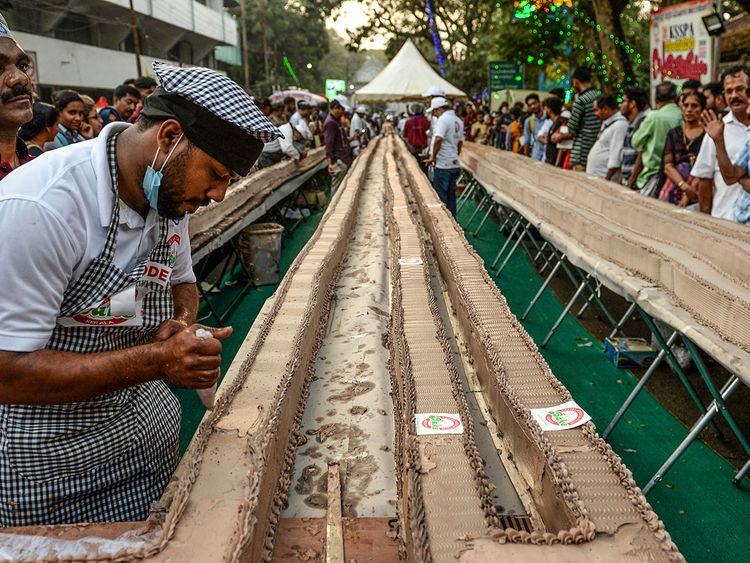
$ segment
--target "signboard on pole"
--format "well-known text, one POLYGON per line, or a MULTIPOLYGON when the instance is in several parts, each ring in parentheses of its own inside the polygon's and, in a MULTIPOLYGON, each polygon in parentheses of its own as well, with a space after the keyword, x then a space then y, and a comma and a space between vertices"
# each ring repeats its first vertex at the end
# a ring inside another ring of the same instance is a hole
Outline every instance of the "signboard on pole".
POLYGON ((506 89, 518 89, 523 88, 523 65, 518 64, 506 61, 491 61, 489 64, 489 88, 490 92, 495 92, 506 89))
POLYGON ((653 98, 656 85, 666 81, 671 81, 679 85, 688 79, 695 79, 703 83, 710 82, 713 72, 713 52, 714 44, 703 23, 702 17, 714 12, 712 0, 695 0, 690 2, 664 8, 653 12, 651 16, 650 27, 651 73, 651 93, 653 98))
POLYGON ((339 79, 326 79, 326 96, 329 100, 333 100, 336 95, 340 93, 346 92, 346 81, 339 79))

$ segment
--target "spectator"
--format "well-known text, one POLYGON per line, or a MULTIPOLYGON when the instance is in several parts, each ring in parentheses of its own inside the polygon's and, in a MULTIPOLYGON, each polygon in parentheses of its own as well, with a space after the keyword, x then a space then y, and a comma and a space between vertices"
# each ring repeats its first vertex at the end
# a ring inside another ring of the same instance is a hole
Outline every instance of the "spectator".
POLYGON ((324 138, 324 142, 326 149, 326 157, 328 165, 328 172, 331 176, 331 191, 334 193, 343 180, 352 162, 352 157, 350 148, 346 134, 341 122, 344 112, 344 107, 339 100, 333 99, 329 105, 330 109, 328 116, 323 126, 324 138))
POLYGON ((84 103, 84 116, 80 131, 81 135, 86 139, 97 137, 103 127, 103 121, 100 116, 94 100, 89 95, 80 95, 80 96, 84 103))
POLYGON ((135 123, 141 112, 146 99, 156 88, 157 84, 154 78, 147 76, 141 76, 134 80, 133 86, 140 92, 140 100, 136 106, 135 110, 127 120, 131 123, 135 123))
POLYGON ((508 130, 513 120, 513 118, 510 112, 509 104, 504 101, 500 108, 500 114, 493 128, 494 142, 494 147, 506 150, 510 150, 510 147, 506 146, 506 141, 508 133, 508 130))
POLYGON ((263 98, 259 100, 256 100, 256 104, 263 114, 267 119, 271 113, 271 101, 267 98, 263 98))
POLYGON ((81 128, 85 114, 85 108, 84 103, 77 91, 69 90, 63 90, 58 92, 54 96, 54 100, 55 106, 59 113, 59 131, 52 142, 45 144, 44 149, 46 151, 84 141, 85 139, 80 133, 81 128))
POLYGON ((680 102, 683 101, 686 94, 700 91, 702 89, 702 85, 700 81, 696 79, 688 79, 683 82, 681 87, 680 94, 680 102))
POLYGON ((456 213, 456 185, 461 172, 459 157, 464 141, 464 124, 456 115, 445 98, 437 97, 432 99, 430 108, 439 119, 434 134, 434 142, 431 157, 425 162, 426 166, 434 166, 433 175, 433 185, 440 198, 455 217, 456 213))
POLYGON ((476 121, 472 125, 471 129, 473 141, 480 144, 484 144, 488 128, 488 122, 491 116, 482 114, 481 112, 476 115, 476 121))
POLYGON ((297 105, 297 111, 291 116, 289 121, 302 135, 307 142, 313 142, 313 136, 308 124, 311 111, 311 107, 305 100, 300 100, 297 105))
MULTIPOLYGON (((706 109, 706 97, 698 90, 692 90, 681 96, 681 104, 683 123, 679 126, 670 130, 667 135, 663 157, 664 177, 659 194, 659 199, 684 207, 688 205, 690 199, 688 185, 692 183, 693 178, 690 173, 698 155, 704 136, 704 131, 701 121, 701 113, 706 109)), ((697 200, 697 190, 692 199, 697 200)))
POLYGON ((286 96, 283 100, 283 107, 284 107, 283 111, 286 123, 288 122, 293 114, 295 113, 296 109, 296 100, 291 96, 286 96))
POLYGON ((133 85, 139 91, 141 103, 143 103, 147 97, 155 91, 157 84, 155 79, 151 77, 147 76, 141 76, 134 80, 133 85))
POLYGON ((474 104, 471 102, 467 102, 463 114, 462 118, 464 126, 464 130, 466 133, 466 141, 473 141, 474 139, 471 133, 471 127, 476 119, 476 113, 474 104))
POLYGON ((537 135, 544 126, 546 120, 546 116, 541 105, 539 96, 535 93, 530 93, 525 99, 529 114, 523 124, 524 154, 535 160, 543 161, 545 154, 545 146, 537 141, 537 135))
POLYGON ((657 197, 662 165, 662 157, 668 131, 679 125, 682 120, 682 112, 676 103, 677 89, 675 84, 671 82, 665 82, 657 85, 655 95, 656 109, 651 110, 637 131, 632 138, 632 147, 641 152, 642 169, 636 180, 635 186, 645 195, 652 197, 657 197))
POLYGON ((301 131, 290 123, 285 123, 279 129, 283 136, 265 144, 256 164, 255 165, 257 169, 265 168, 273 165, 279 162, 286 156, 298 162, 308 154, 305 150, 300 151, 301 145, 305 140, 301 131))
POLYGON ((41 102, 35 102, 33 105, 33 118, 28 122, 21 126, 19 133, 19 137, 24 141, 28 150, 28 155, 35 158, 44 152, 43 148, 45 144, 53 140, 58 131, 57 125, 59 112, 54 106, 41 102))
POLYGON ((122 84, 115 88, 113 94, 113 106, 117 117, 116 121, 127 121, 135 111, 137 106, 141 101, 141 92, 134 86, 122 84))
POLYGON ((573 146, 573 141, 568 132, 568 122, 572 115, 570 111, 565 108, 560 115, 561 125, 559 131, 563 140, 558 142, 557 143, 558 154, 557 157, 556 166, 566 169, 571 169, 571 165, 570 163, 573 146))
POLYGON ((558 151, 557 144, 551 140, 552 135, 558 132, 562 126, 563 122, 560 116, 563 106, 563 101, 559 98, 555 96, 551 96, 544 101, 544 106, 547 118, 546 127, 542 132, 540 140, 545 146, 545 162, 554 166, 557 161, 558 151))
POLYGON ((271 113, 268 117, 272 124, 279 127, 285 123, 286 121, 284 114, 284 103, 276 103, 272 104, 272 109, 271 113))
POLYGON ((555 88, 549 91, 549 97, 553 97, 559 99, 563 104, 564 106, 565 100, 565 90, 561 88, 555 88))
POLYGON ((620 105, 620 110, 624 117, 628 120, 629 124, 623 145, 621 169, 622 184, 631 189, 635 189, 636 180, 642 169, 642 161, 640 153, 632 147, 632 138, 643 122, 648 112, 649 99, 646 91, 639 88, 627 88, 624 93, 620 105))
POLYGON ((509 150, 515 153, 519 153, 521 149, 521 144, 523 136, 522 111, 516 104, 510 111, 511 121, 507 129, 505 145, 507 150, 509 150))
POLYGON ((14 39, 3 17, 0 14, 0 52, 5 68, 3 73, 2 96, 0 100, 0 180, 16 168, 24 164, 33 158, 28 152, 26 144, 18 135, 20 126, 33 119, 33 111, 32 107, 33 93, 32 81, 30 76, 33 70, 30 58, 14 39))
POLYGON ((586 170, 587 174, 616 182, 620 182, 620 171, 623 143, 629 125, 627 119, 620 113, 617 101, 611 93, 602 93, 594 101, 594 110, 597 117, 601 122, 601 128, 596 141, 590 151, 588 156, 586 170))
POLYGON ((329 104, 326 102, 322 102, 318 105, 319 115, 319 119, 321 123, 324 123, 327 118, 329 110, 329 104))
MULTIPOLYGON (((742 188, 733 205, 733 210, 736 221, 746 225, 750 225, 750 179, 748 175, 750 167, 750 138, 745 144, 740 154, 733 162, 729 157, 724 140, 724 134, 725 124, 723 120, 710 112, 706 112, 703 116, 703 122, 710 137, 716 145, 718 165, 725 184, 739 183, 742 188)), ((750 106, 748 106, 748 116, 750 119, 750 106)))
POLYGON ((349 129, 350 146, 352 149, 354 156, 357 156, 362 148, 366 145, 367 132, 367 128, 365 119, 366 115, 366 107, 360 104, 356 107, 352 117, 349 129))
POLYGON ((424 115, 423 107, 419 104, 415 104, 414 109, 414 114, 407 122, 405 126, 405 136, 410 150, 415 156, 424 151, 428 145, 427 132, 430 127, 430 122, 424 115))
POLYGON ((568 125, 568 134, 559 133, 553 138, 554 142, 558 143, 567 139, 573 139, 573 147, 570 160, 571 167, 580 171, 585 170, 589 152, 596 141, 601 124, 594 112, 593 101, 601 93, 592 87, 592 74, 590 69, 586 67, 579 67, 572 73, 573 85, 578 95, 573 107, 568 125))
POLYGON ((707 101, 707 110, 710 110, 722 116, 725 114, 727 107, 723 94, 723 88, 721 82, 711 82, 703 87, 703 93, 706 97, 707 101))
POLYGON ((734 209, 735 202, 742 191, 742 186, 738 183, 726 183, 720 170, 717 147, 721 145, 729 160, 736 163, 750 135, 748 109, 748 90, 750 86, 750 68, 738 64, 724 71, 721 81, 725 99, 731 112, 722 118, 723 127, 709 123, 719 119, 715 112, 709 111, 703 120, 704 124, 710 135, 704 139, 700 152, 691 173, 694 177, 698 178, 698 195, 700 210, 713 216, 731 220, 737 220, 734 209), (720 137, 720 141, 716 143, 713 136, 720 137))

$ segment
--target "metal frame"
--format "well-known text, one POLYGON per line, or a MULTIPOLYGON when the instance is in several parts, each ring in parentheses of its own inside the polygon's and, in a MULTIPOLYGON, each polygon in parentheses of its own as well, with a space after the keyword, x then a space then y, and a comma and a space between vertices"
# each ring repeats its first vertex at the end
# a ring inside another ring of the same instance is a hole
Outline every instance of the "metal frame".
MULTIPOLYGON (((600 299, 601 282, 594 278, 595 288, 591 283, 592 275, 575 266, 579 280, 567 266, 565 253, 561 253, 547 239, 540 247, 530 230, 531 224, 516 211, 493 202, 487 210, 473 236, 477 235, 494 207, 506 210, 506 217, 499 230, 507 233, 505 240, 490 267, 492 272, 512 242, 510 250, 493 275, 499 276, 516 250, 520 245, 535 265, 540 258, 544 258, 544 263, 539 269, 540 275, 552 264, 552 268, 519 320, 526 319, 561 267, 577 289, 540 345, 541 349, 547 345, 564 319, 580 296, 588 289, 588 295, 577 316, 581 315, 594 302, 613 327, 610 337, 620 332, 631 315, 637 309, 657 341, 660 351, 655 360, 619 409, 604 432, 602 437, 607 438, 665 358, 677 375, 701 414, 687 435, 643 489, 645 495, 658 483, 705 428, 711 425, 718 437, 722 435, 713 420, 720 412, 746 452, 750 457, 750 442, 743 434, 726 407, 726 401, 743 383, 734 373, 720 390, 716 388, 695 344, 678 331, 674 331, 666 340, 657 327, 653 318, 635 303, 631 303, 625 313, 619 320, 615 320, 600 299), (705 408, 670 349, 679 339, 683 341, 713 399, 709 406, 705 408), (533 257, 524 241, 528 237, 538 252, 533 257), (549 247, 551 254, 544 254, 549 247)), ((482 199, 470 218, 466 229, 487 200, 493 201, 489 193, 477 180, 472 178, 461 198, 461 208, 479 188, 483 193, 482 199)), ((737 486, 750 472, 750 458, 731 480, 737 486)))

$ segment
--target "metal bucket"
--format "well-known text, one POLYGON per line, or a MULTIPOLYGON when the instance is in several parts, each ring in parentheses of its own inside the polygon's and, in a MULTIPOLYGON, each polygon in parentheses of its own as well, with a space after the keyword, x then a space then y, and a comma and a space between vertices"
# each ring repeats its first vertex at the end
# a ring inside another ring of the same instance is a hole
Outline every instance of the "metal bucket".
POLYGON ((246 266, 256 286, 276 284, 280 281, 280 272, 281 238, 284 227, 275 223, 251 224, 242 231, 239 238, 239 248, 246 266))

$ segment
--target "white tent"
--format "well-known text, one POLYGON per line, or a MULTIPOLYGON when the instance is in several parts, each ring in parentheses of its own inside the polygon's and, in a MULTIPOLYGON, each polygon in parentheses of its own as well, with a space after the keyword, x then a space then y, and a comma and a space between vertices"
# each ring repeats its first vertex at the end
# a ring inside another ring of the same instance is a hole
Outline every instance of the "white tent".
POLYGON ((423 100, 423 95, 430 87, 435 86, 443 88, 448 98, 455 98, 466 97, 465 93, 437 74, 424 58, 411 40, 407 40, 399 52, 381 72, 370 82, 355 92, 355 97, 358 102, 403 102, 423 100))

